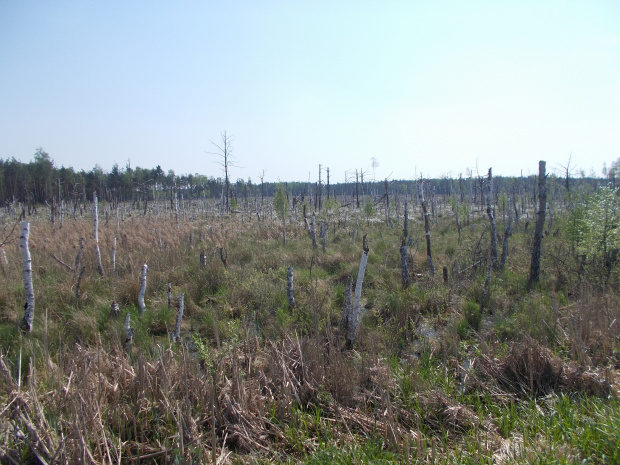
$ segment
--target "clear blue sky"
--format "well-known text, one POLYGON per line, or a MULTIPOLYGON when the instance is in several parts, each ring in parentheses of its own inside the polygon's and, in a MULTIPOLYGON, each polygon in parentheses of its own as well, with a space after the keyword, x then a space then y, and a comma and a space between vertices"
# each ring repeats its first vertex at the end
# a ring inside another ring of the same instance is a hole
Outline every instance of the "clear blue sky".
POLYGON ((549 170, 566 164, 572 152, 572 164, 588 174, 620 158, 620 3, 616 1, 292 1, 109 1, 101 2, 2 0, 0 4, 0 157, 29 161, 39 145, 51 155, 57 165, 89 170, 98 164, 107 172, 114 163, 151 168, 159 164, 165 170, 219 176, 218 158, 210 154, 224 129, 235 137, 233 147, 238 167, 231 170, 231 177, 256 180, 264 169, 266 180, 317 180, 319 164, 330 168, 333 182, 344 181, 346 171, 368 170, 368 177, 400 179, 465 174, 468 168, 508 175, 536 173, 538 160, 545 159, 549 170), (372 156, 379 164, 373 174, 372 156))

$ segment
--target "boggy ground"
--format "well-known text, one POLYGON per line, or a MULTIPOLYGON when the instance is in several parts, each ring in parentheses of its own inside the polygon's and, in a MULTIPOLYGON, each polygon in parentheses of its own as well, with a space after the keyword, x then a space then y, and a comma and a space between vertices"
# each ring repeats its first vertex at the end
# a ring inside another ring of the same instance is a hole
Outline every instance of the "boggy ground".
MULTIPOLYGON (((560 233, 544 237, 542 282, 531 288, 527 283, 533 227, 525 230, 523 221, 512 237, 505 270, 493 270, 484 313, 479 308, 488 267, 489 227, 485 216, 473 217, 463 229, 460 245, 453 215, 441 210, 431 232, 436 276, 430 276, 420 211, 411 209, 409 260, 412 283, 407 289, 402 287, 399 252, 403 221, 392 212, 392 228, 377 218, 367 221, 362 212, 348 210, 346 226, 343 208, 316 217, 329 224, 325 249, 313 247, 299 212, 290 216, 283 245, 281 221, 243 212, 224 217, 189 209, 181 215, 124 210, 117 221, 114 211, 101 216, 99 234, 105 277, 97 274, 91 216, 64 218, 62 229, 43 214, 28 218, 36 303, 33 333, 23 335, 18 329, 24 301, 18 226, 5 243, 0 296, 0 461, 4 463, 446 463, 619 463, 620 425, 617 376, 620 305, 615 271, 604 285, 594 269, 581 274, 567 234, 568 223, 559 211, 554 219, 560 233), (346 350, 340 323, 345 285, 357 275, 364 233, 371 249, 362 291, 363 316, 353 350, 346 350), (140 315, 137 298, 142 264, 148 264, 145 313, 140 315), (180 293, 185 295, 180 342, 171 341, 180 293), (286 275, 289 265, 294 269, 295 308, 288 307, 286 275), (80 236, 84 242, 82 279, 74 267, 80 236), (124 322, 128 312, 133 335, 128 341, 124 322), (113 300, 120 306, 120 318, 109 313, 113 300), (168 307, 167 284, 172 285, 172 303, 168 307), (116 237, 115 270, 110 254, 116 237), (447 267, 447 282, 440 271, 447 267)), ((5 236, 12 228, 13 218, 3 218, 5 236)))

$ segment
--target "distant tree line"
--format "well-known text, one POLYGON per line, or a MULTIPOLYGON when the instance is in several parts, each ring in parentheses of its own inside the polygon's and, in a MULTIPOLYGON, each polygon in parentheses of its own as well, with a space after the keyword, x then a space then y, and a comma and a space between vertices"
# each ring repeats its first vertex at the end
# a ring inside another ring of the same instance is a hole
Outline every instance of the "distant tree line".
MULTIPOLYGON (((53 160, 41 147, 35 153, 32 161, 25 163, 11 158, 0 161, 0 200, 4 206, 16 202, 34 207, 38 204, 51 204, 62 201, 76 204, 92 199, 92 193, 96 192, 100 200, 110 203, 151 201, 170 198, 173 189, 185 199, 224 198, 224 177, 202 175, 197 173, 177 175, 173 170, 164 171, 159 165, 153 168, 132 167, 129 162, 122 168, 115 163, 107 173, 98 165, 89 171, 77 171, 70 167, 56 167, 53 160)), ((282 189, 289 202, 299 200, 318 210, 326 200, 331 198, 360 206, 360 197, 377 201, 386 195, 408 195, 414 198, 416 180, 397 180, 365 181, 363 173, 355 171, 346 181, 334 184, 329 184, 329 170, 327 181, 309 182, 254 182, 249 178, 230 183, 228 195, 232 205, 247 205, 251 199, 263 199, 272 197, 282 189)), ((431 195, 459 197, 462 202, 483 203, 484 191, 484 177, 470 172, 457 178, 425 179, 425 186, 431 195)), ((570 190, 570 186, 585 186, 594 189, 603 183, 608 183, 615 187, 617 176, 620 172, 620 163, 616 160, 605 173, 607 178, 586 177, 584 173, 574 178, 560 171, 549 175, 551 193, 570 190)), ((534 201, 536 190, 536 175, 524 177, 494 177, 496 197, 509 196, 518 191, 521 196, 530 196, 534 201)))

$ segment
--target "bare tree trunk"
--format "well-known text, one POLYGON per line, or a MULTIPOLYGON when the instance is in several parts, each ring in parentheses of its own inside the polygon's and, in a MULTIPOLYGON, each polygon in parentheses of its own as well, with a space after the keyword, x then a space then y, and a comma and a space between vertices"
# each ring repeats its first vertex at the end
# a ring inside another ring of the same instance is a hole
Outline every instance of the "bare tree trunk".
POLYGON ((311 228, 310 232, 312 241, 312 245, 315 250, 317 248, 316 231, 315 213, 313 212, 311 219, 311 228))
POLYGON ((288 267, 287 276, 287 294, 289 306, 290 308, 294 308, 295 307, 295 303, 293 287, 293 267, 288 267))
POLYGON ((283 245, 286 245, 286 198, 284 198, 282 204, 282 220, 283 240, 283 245))
POLYGON ((494 264, 496 263, 498 255, 497 229, 493 212, 492 205, 493 187, 492 170, 493 169, 489 168, 488 173, 488 178, 487 209, 486 208, 488 219, 489 217, 491 228, 491 258, 494 264))
POLYGON ((516 223, 516 229, 518 232, 519 228, 519 213, 517 205, 516 198, 515 188, 513 186, 512 198, 513 202, 514 216, 516 223))
POLYGON ((115 274, 116 268, 116 252, 117 238, 115 237, 113 238, 112 257, 112 269, 115 274))
POLYGON ((539 164, 538 190, 539 204, 536 221, 532 252, 531 264, 529 278, 529 284, 537 283, 540 279, 541 257, 542 242, 545 219, 546 211, 546 162, 541 160, 539 164))
POLYGON ((130 325, 130 314, 128 311, 125 316, 125 322, 124 327, 126 334, 125 345, 125 349, 129 354, 131 351, 131 349, 133 337, 134 332, 130 325))
POLYGON ((490 283, 492 272, 493 267, 495 262, 493 258, 490 259, 490 260, 486 278, 481 298, 480 309, 481 312, 483 312, 485 307, 486 300, 490 283))
POLYGON ((504 235, 503 246, 501 260, 499 266, 499 270, 503 270, 505 268, 505 264, 507 259, 509 244, 509 240, 512 234, 513 230, 513 216, 509 214, 509 221, 508 225, 505 230, 504 235))
POLYGON ((99 246, 98 235, 98 204, 96 191, 93 195, 93 210, 94 232, 95 250, 97 262, 97 268, 99 273, 102 278, 104 277, 104 272, 101 260, 101 255, 99 246))
POLYGON ((76 279, 79 273, 80 266, 81 260, 83 253, 83 239, 81 236, 79 239, 78 250, 78 252, 75 259, 74 270, 74 277, 72 278, 76 279))
POLYGON ((404 288, 408 288, 410 284, 409 270, 408 263, 408 257, 407 246, 404 238, 400 249, 401 268, 401 272, 402 284, 404 288))
POLYGON ((146 280, 148 268, 148 265, 144 264, 142 268, 140 280, 140 290, 138 296, 138 301, 140 312, 142 315, 146 310, 145 300, 146 280))
POLYGON ((76 298, 76 301, 79 300, 80 294, 80 290, 81 282, 85 270, 85 266, 82 266, 80 270, 77 278, 75 294, 76 298))
POLYGON ((175 326, 175 330, 173 336, 173 340, 177 342, 179 342, 181 338, 180 337, 181 321, 183 316, 184 308, 184 294, 180 294, 179 297, 179 308, 175 326))
POLYGON ((352 297, 352 275, 349 278, 348 284, 344 292, 344 300, 342 309, 341 326, 345 334, 348 335, 349 321, 351 317, 352 309, 352 305, 351 301, 352 297))
POLYGON ((348 322, 347 339, 347 348, 352 350, 355 338, 357 327, 361 318, 361 313, 360 309, 362 286, 368 260, 369 250, 367 244, 366 235, 363 236, 363 250, 357 277, 353 305, 351 315, 348 322))
POLYGON ((434 276, 435 273, 434 266, 432 259, 431 248, 431 241, 430 224, 429 213, 427 210, 426 203, 424 199, 423 183, 421 180, 419 187, 419 195, 424 219, 425 227, 425 231, 427 250, 427 260, 431 276, 434 276))
POLYGON ((30 226, 28 222, 22 222, 22 231, 20 237, 20 247, 23 265, 23 275, 25 294, 25 300, 24 315, 21 326, 24 331, 31 332, 34 317, 35 301, 32 277, 32 273, 31 258, 28 243, 30 226))

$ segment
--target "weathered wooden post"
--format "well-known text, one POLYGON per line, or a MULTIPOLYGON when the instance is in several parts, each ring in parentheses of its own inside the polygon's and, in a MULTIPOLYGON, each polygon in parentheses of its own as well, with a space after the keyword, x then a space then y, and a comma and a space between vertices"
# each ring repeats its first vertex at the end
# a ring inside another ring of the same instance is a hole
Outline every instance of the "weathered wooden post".
POLYGON ((529 278, 529 284, 531 285, 540 281, 540 265, 542 242, 545 219, 546 211, 546 162, 541 160, 539 163, 538 190, 539 206, 536 219, 536 223, 532 251, 531 264, 529 278))
POLYGON ((25 300, 24 315, 21 326, 24 331, 31 332, 34 317, 35 301, 33 286, 31 259, 28 242, 29 238, 29 231, 30 227, 29 223, 24 221, 22 224, 22 229, 20 237, 20 247, 23 265, 23 275, 25 294, 25 300))
POLYGON ((140 280, 140 290, 138 296, 138 302, 141 315, 146 311, 145 301, 146 279, 148 269, 148 265, 144 264, 142 268, 140 280))

